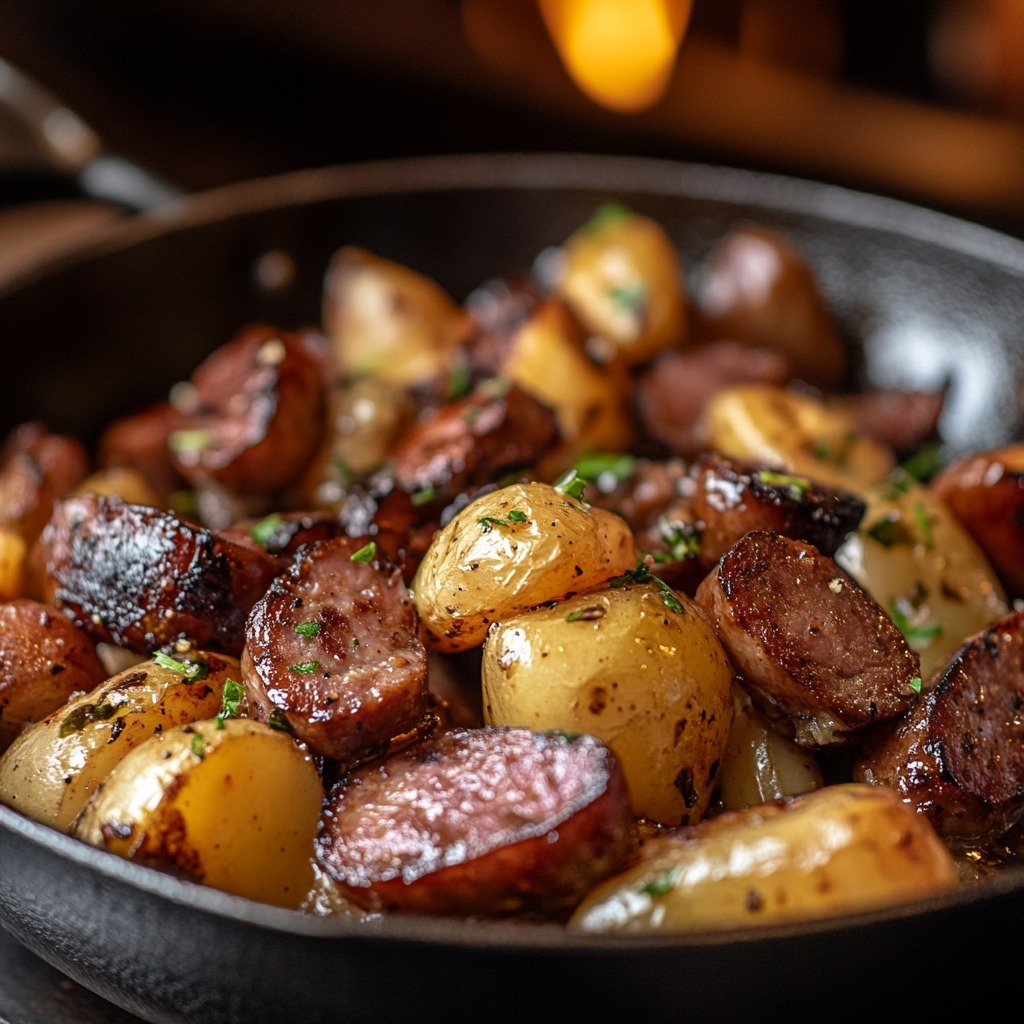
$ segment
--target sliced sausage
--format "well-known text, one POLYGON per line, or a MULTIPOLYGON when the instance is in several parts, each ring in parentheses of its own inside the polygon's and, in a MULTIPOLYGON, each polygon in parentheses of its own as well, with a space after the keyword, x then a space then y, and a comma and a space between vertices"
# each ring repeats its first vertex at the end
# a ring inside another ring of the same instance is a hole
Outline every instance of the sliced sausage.
POLYGON ((516 470, 533 465, 554 446, 559 437, 555 417, 551 410, 523 389, 512 387, 483 387, 462 398, 448 403, 406 431, 393 448, 388 462, 398 487, 415 497, 418 503, 441 509, 459 495, 516 470))
POLYGON ((913 704, 920 681, 919 658, 885 612, 839 567, 810 544, 760 530, 743 536, 722 558, 718 566, 699 586, 696 598, 716 623, 723 643, 755 705, 779 728, 803 746, 813 749, 846 741, 860 729, 899 716, 913 704))
POLYGON ((285 487, 297 479, 318 452, 326 429, 326 386, 318 345, 308 344, 304 332, 282 332, 271 326, 257 325, 241 330, 233 339, 215 351, 195 369, 190 380, 193 390, 184 423, 168 437, 176 467, 195 486, 212 480, 230 492, 241 494, 269 494, 285 487))
POLYGON ((88 455, 80 442, 67 436, 51 433, 41 422, 29 421, 13 429, 0 449, 0 523, 14 530, 30 545, 34 542, 51 514, 55 501, 67 496, 88 474, 90 467, 88 455))
POLYGON ((708 446, 706 425, 702 414, 710 397, 724 386, 740 383, 784 384, 790 377, 789 365, 783 357, 766 349, 750 349, 735 341, 723 340, 685 351, 667 350, 636 377, 633 391, 635 412, 648 438, 659 443, 678 455, 693 456, 708 446))
POLYGON ((1017 443, 998 449, 962 458, 943 469, 932 482, 933 489, 945 502, 985 554, 1011 597, 1024 596, 1024 444, 1017 443))
POLYGON ((64 704, 73 693, 92 689, 107 677, 92 638, 55 607, 33 600, 19 599, 0 604, 0 752, 6 749, 22 730, 64 704))
POLYGON ((692 472, 695 485, 690 508, 700 527, 699 557, 709 569, 743 534, 756 530, 770 530, 791 538, 810 542, 823 554, 832 557, 846 536, 859 525, 867 505, 859 496, 780 471, 708 452, 695 459, 692 472))
POLYGON ((149 653, 182 637, 195 645, 238 656, 243 645, 246 616, 279 570, 278 562, 264 552, 227 541, 217 534, 167 512, 128 503, 114 497, 85 494, 60 501, 42 534, 33 556, 43 573, 44 595, 98 641, 108 641, 140 653, 149 653))
POLYGON ((383 752, 395 737, 414 730, 427 707, 427 656, 419 636, 417 615, 397 565, 356 538, 341 537, 308 546, 298 553, 289 571, 276 579, 254 607, 246 629, 246 644, 242 659, 243 681, 256 715, 270 722, 282 717, 293 734, 320 755, 351 764, 383 752))
POLYGON ((966 642, 908 715, 865 746, 854 768, 857 780, 891 786, 931 819, 937 830, 950 841, 968 843, 995 839, 1007 831, 1024 812, 1024 613, 1018 610, 966 642))
POLYGON ((358 904, 374 910, 393 909, 424 913, 500 916, 537 912, 550 916, 565 915, 595 883, 621 866, 634 844, 633 819, 621 770, 609 749, 592 737, 533 732, 522 728, 485 727, 449 731, 340 780, 328 798, 316 852, 324 868, 358 904))

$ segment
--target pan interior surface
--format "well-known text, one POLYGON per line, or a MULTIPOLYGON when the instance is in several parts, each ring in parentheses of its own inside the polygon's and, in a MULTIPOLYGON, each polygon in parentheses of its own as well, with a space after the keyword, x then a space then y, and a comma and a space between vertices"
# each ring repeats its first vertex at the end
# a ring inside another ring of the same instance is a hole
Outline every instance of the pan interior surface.
MULTIPOLYGON (((661 222, 678 245, 687 274, 696 275, 712 244, 731 228, 750 221, 778 228, 806 255, 858 361, 854 385, 950 391, 939 430, 950 454, 1003 444, 1022 435, 1018 396, 1024 361, 1024 244, 929 211, 817 184, 719 168, 623 158, 508 155, 412 160, 319 170, 245 184, 184 200, 175 209, 110 227, 82 248, 35 269, 0 297, 0 330, 9 362, 3 428, 32 418, 92 441, 107 421, 157 399, 243 324, 260 321, 286 328, 318 322, 324 270, 339 246, 354 244, 423 272, 460 300, 488 277, 527 267, 541 250, 559 243, 605 202, 620 202, 661 222)), ((142 869, 45 829, 0 806, 0 922, 32 949, 93 991, 155 1024, 193 1022, 456 1020, 471 1012, 494 1022, 567 1010, 602 1020, 650 1020, 673 1016, 789 1018, 797 1006, 847 1021, 884 1007, 916 1013, 945 1007, 953 980, 973 994, 1001 982, 993 946, 1012 941, 1024 903, 1024 883, 1010 874, 978 892, 846 920, 760 932, 651 939, 570 938, 557 928, 440 921, 351 921, 312 918, 250 903, 142 869), (937 950, 950 977, 934 985, 937 950)))

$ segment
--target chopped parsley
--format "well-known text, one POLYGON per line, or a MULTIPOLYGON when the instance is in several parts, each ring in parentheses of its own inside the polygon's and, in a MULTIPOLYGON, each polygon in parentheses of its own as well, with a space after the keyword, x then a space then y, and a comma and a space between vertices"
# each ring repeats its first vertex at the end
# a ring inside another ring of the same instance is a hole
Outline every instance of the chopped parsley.
POLYGON ((310 674, 315 672, 319 669, 320 665, 318 661, 308 661, 295 664, 289 666, 289 670, 292 671, 306 674, 310 674))
POLYGON ((430 503, 437 497, 437 490, 431 485, 426 485, 412 492, 410 499, 413 505, 417 507, 430 503))
POLYGON ((942 624, 937 623, 920 626, 913 626, 908 616, 902 609, 898 601, 892 604, 890 611, 890 616, 893 622, 904 635, 909 645, 914 648, 927 646, 944 633, 942 624))
POLYGON ((642 282, 634 282, 626 285, 608 287, 606 291, 609 300, 616 309, 639 319, 643 313, 648 294, 648 286, 642 282))
POLYGON ((221 726, 224 719, 238 717, 242 700, 244 696, 244 687, 234 679, 228 678, 225 682, 222 697, 222 708, 216 717, 221 726))
POLYGON ((922 691, 922 678, 919 676, 915 676, 910 679, 909 684, 911 688, 915 693, 920 694, 922 691))
POLYGON ((629 570, 624 574, 609 581, 610 587, 617 588, 636 583, 642 584, 653 583, 660 589, 662 602, 669 610, 681 613, 685 613, 685 608, 676 593, 664 580, 652 573, 645 559, 641 558, 635 569, 629 570))
POLYGON ((812 486, 811 481, 805 477, 766 470, 760 470, 755 474, 758 479, 767 484, 785 488, 794 492, 798 498, 803 498, 812 486))
POLYGON ((350 561, 360 563, 368 563, 372 561, 377 552, 377 547, 376 542, 371 540, 366 544, 351 555, 350 561))
POLYGON ((192 682, 206 678, 209 674, 209 667, 206 662, 200 659, 188 657, 183 661, 177 660, 162 652, 156 652, 153 657, 154 661, 162 667, 181 673, 187 681, 192 682))
POLYGON ((629 480, 634 474, 636 467, 636 458, 629 453, 607 452, 591 452, 580 456, 572 467, 578 478, 596 483, 601 491, 610 491, 616 486, 629 480))
POLYGON ((599 605, 591 605, 584 608, 577 609, 569 613, 566 617, 566 622, 587 621, 595 621, 604 617, 605 613, 605 609, 599 605))
POLYGON ((930 518, 923 503, 919 502, 915 506, 914 512, 917 528, 926 550, 932 550, 934 546, 934 538, 930 518))
POLYGON ((102 701, 97 703, 83 705, 77 708, 62 720, 59 730, 59 736, 62 738, 80 731, 93 722, 108 720, 116 715, 119 706, 108 701, 102 701))
POLYGON ((574 233, 575 236, 600 233, 612 225, 633 216, 633 211, 622 203, 605 203, 598 207, 588 220, 583 223, 574 233))
POLYGON ((861 436, 857 431, 850 430, 844 434, 842 438, 830 439, 820 439, 814 445, 812 450, 815 457, 820 460, 831 464, 839 468, 848 468, 852 449, 861 436))
POLYGON ((316 622, 310 621, 297 624, 294 628, 294 631, 307 638, 314 638, 320 631, 320 625, 316 622))
POLYGON ((181 429, 173 431, 168 435, 167 445, 172 451, 178 454, 183 454, 200 452, 209 447, 215 441, 215 436, 211 430, 199 428, 200 429, 181 429))
POLYGON ((679 868, 673 867, 639 887, 639 892, 654 897, 666 896, 676 885, 680 876, 679 868))
POLYGON ((205 738, 198 732, 194 732, 191 738, 190 747, 191 753, 201 760, 205 757, 205 738))
POLYGON ((482 517, 477 520, 481 528, 482 532, 487 533, 497 526, 509 526, 515 523, 520 523, 527 522, 528 518, 525 513, 517 509, 512 509, 508 513, 506 518, 487 516, 482 517))
POLYGON ((280 709, 274 708, 270 713, 267 720, 270 727, 279 731, 290 732, 290 726, 286 716, 280 709))
POLYGON ((888 513, 865 528, 864 533, 869 537, 884 547, 889 548, 899 544, 912 546, 917 539, 898 513, 888 513))
POLYGON ((577 501, 582 501, 583 495, 587 481, 578 472, 575 468, 570 468, 554 482, 553 487, 556 492, 563 494, 577 501))
POLYGON ((269 543, 282 521, 282 516, 278 513, 272 513, 261 520, 250 528, 250 536, 256 543, 265 548, 269 543))
POLYGON ((922 446, 904 461, 902 465, 902 471, 910 477, 918 481, 927 481, 938 471, 941 461, 940 457, 941 449, 940 445, 935 443, 922 446))

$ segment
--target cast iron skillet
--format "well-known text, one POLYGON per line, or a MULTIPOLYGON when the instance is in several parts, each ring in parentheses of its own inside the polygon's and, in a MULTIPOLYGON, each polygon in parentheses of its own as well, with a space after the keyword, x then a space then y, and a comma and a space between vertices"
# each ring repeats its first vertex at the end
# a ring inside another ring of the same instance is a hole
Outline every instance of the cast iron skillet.
MULTIPOLYGON (((541 248, 560 241, 603 201, 618 200, 665 223, 693 273, 712 242, 738 222, 753 220, 783 229, 810 259, 860 361, 856 382, 930 388, 949 380, 951 397, 941 427, 949 454, 1002 443, 1021 434, 1017 392, 1024 356, 1024 245, 992 232, 903 204, 800 181, 704 166, 605 157, 489 155, 393 162, 320 170, 235 186, 128 219, 73 253, 32 271, 0 297, 0 330, 6 362, 2 427, 36 416, 90 440, 108 418, 158 397, 246 321, 264 320, 286 327, 317 321, 323 269, 335 248, 350 242, 424 271, 460 298, 487 276, 525 266, 541 248)), ((362 922, 314 918, 255 904, 126 863, 0 808, 0 922, 29 947, 77 981, 148 1021, 217 1023, 546 1020, 563 1014, 586 1020, 862 1018, 866 1014, 947 1011, 952 991, 966 1001, 1004 990, 1024 911, 1024 876, 1010 871, 985 886, 909 907, 797 927, 677 938, 576 937, 553 927, 399 918, 362 922)))

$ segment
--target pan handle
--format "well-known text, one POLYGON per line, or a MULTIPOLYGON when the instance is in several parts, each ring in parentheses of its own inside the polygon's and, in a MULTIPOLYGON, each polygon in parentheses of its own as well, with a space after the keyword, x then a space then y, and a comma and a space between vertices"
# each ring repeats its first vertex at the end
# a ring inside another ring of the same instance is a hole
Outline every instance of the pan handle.
POLYGON ((22 174, 40 173, 68 181, 77 195, 113 204, 131 212, 140 212, 173 202, 184 195, 183 191, 128 160, 106 153, 97 133, 75 113, 27 75, 5 60, 0 59, 0 167, 22 174))

